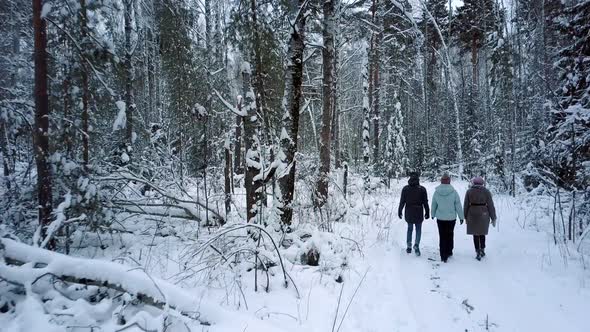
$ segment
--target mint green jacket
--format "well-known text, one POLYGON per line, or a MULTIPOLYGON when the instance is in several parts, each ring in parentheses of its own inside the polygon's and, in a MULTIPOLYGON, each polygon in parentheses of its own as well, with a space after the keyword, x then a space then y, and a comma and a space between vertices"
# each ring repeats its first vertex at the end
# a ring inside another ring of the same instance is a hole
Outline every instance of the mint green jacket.
POLYGON ((435 190, 432 200, 432 209, 431 207, 432 218, 451 221, 456 219, 463 220, 464 216, 460 198, 456 190, 449 184, 440 184, 435 190))

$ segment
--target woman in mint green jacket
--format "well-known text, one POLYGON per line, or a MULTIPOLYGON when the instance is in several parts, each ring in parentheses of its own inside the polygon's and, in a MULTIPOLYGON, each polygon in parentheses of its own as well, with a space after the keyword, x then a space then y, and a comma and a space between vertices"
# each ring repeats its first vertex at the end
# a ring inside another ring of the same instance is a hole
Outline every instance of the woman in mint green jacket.
POLYGON ((461 224, 463 224, 464 216, 460 198, 457 192, 450 183, 451 179, 448 173, 444 173, 441 178, 441 184, 435 190, 432 200, 431 214, 433 219, 436 218, 439 232, 439 244, 441 260, 446 263, 449 257, 453 255, 454 239, 454 229, 457 217, 459 218, 461 224))

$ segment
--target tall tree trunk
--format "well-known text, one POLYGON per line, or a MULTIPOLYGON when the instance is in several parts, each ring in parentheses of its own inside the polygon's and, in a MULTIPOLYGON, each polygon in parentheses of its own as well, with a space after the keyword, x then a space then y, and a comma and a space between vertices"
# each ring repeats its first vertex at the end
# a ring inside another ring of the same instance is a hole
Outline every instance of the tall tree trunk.
POLYGON ((146 31, 146 42, 145 40, 146 53, 147 85, 148 85, 147 90, 148 99, 147 103, 148 107, 148 116, 149 122, 157 122, 155 115, 155 86, 154 82, 155 70, 154 43, 154 39, 153 34, 152 27, 148 25, 149 20, 146 20, 143 27, 146 31))
POLYGON ((5 184, 7 189, 11 189, 10 176, 10 168, 8 162, 9 155, 8 150, 8 141, 5 128, 5 123, 3 119, 0 119, 0 141, 2 142, 0 145, 0 156, 2 157, 3 165, 3 173, 5 184))
MULTIPOLYGON (((242 116, 236 116, 235 128, 234 149, 234 172, 237 174, 241 174, 244 172, 242 162, 242 154, 241 150, 242 142, 242 116)), ((238 106, 241 112, 241 101, 238 106)))
POLYGON ((283 134, 281 134, 281 146, 283 157, 282 163, 284 167, 288 167, 287 173, 279 178, 279 186, 281 194, 280 208, 281 210, 281 221, 285 224, 291 224, 293 212, 292 204, 295 188, 295 180, 296 166, 295 155, 297 151, 299 124, 299 115, 301 107, 302 95, 303 71, 303 65, 305 22, 304 8, 305 0, 293 0, 293 7, 295 10, 295 15, 299 14, 295 19, 295 24, 291 32, 289 43, 288 55, 289 59, 285 85, 285 98, 283 122, 283 134))
MULTIPOLYGON (((255 96, 257 113, 261 115, 263 122, 258 124, 262 126, 262 132, 263 140, 261 149, 266 153, 266 147, 270 147, 269 154, 269 160, 271 165, 275 157, 272 145, 271 124, 270 115, 266 106, 266 96, 264 84, 264 75, 262 61, 262 48, 258 20, 256 0, 250 0, 251 9, 252 29, 254 37, 254 41, 253 54, 255 66, 254 79, 255 96)), ((263 204, 267 205, 266 190, 266 184, 263 184, 262 196, 263 204)), ((272 188, 275 189, 275 182, 273 178, 272 184, 272 188)))
POLYGON ((48 96, 47 49, 47 36, 46 21, 41 17, 41 13, 43 4, 43 0, 33 0, 34 51, 35 77, 34 91, 35 99, 35 126, 34 139, 35 155, 37 171, 38 210, 39 223, 41 227, 41 238, 45 238, 46 228, 51 222, 52 204, 52 178, 50 165, 48 160, 49 150, 49 105, 48 96))
MULTIPOLYGON (((383 35, 382 31, 373 32, 373 51, 371 59, 373 72, 371 74, 372 85, 373 89, 371 97, 372 101, 371 105, 373 122, 373 161, 376 165, 381 158, 379 158, 379 135, 380 127, 379 123, 380 91, 381 86, 380 81, 380 46, 383 35)), ((382 29, 381 24, 381 20, 378 16, 379 0, 373 0, 372 7, 372 21, 374 25, 373 29, 382 29)))
MULTIPOLYGON (((83 145, 82 156, 84 169, 87 170, 89 162, 89 109, 88 111, 89 103, 89 92, 87 68, 85 55, 80 58, 81 64, 81 68, 82 88, 83 92, 82 99, 82 141, 83 145)), ((83 45, 87 43, 88 34, 87 27, 87 13, 86 0, 80 0, 80 22, 82 41, 83 45)))
POLYGON ((222 64, 223 60, 223 55, 222 51, 224 50, 224 45, 222 45, 222 36, 223 32, 222 30, 221 11, 221 7, 222 1, 217 1, 215 7, 214 21, 215 23, 215 33, 213 39, 215 45, 214 52, 215 63, 218 65, 222 64))
POLYGON ((229 134, 226 138, 224 149, 225 156, 224 179, 225 203, 226 221, 228 218, 228 216, 231 210, 231 202, 232 186, 233 188, 231 173, 232 173, 231 156, 231 149, 230 138, 229 134))
MULTIPOLYGON (((361 136, 362 136, 363 157, 363 161, 367 168, 370 161, 370 99, 370 95, 368 86, 370 85, 370 80, 367 71, 363 71, 363 115, 364 119, 363 120, 361 136)), ((369 68, 370 68, 370 63, 368 64, 369 68)))
POLYGON ((380 145, 379 147, 380 124, 380 91, 381 87, 380 76, 380 49, 379 45, 381 41, 382 37, 382 33, 380 31, 376 36, 375 48, 373 58, 374 63, 373 68, 373 94, 374 92, 373 101, 373 131, 374 135, 373 140, 373 155, 374 163, 377 164, 381 159, 379 157, 379 153, 380 145))
POLYGON ((211 45, 211 0, 204 0, 204 7, 205 29, 205 52, 209 52, 211 45))
POLYGON ((246 166, 245 182, 247 210, 247 222, 255 222, 255 218, 258 212, 258 205, 261 196, 260 189, 262 184, 261 167, 261 161, 259 149, 258 126, 258 118, 254 93, 252 89, 250 80, 251 76, 251 71, 250 64, 246 62, 242 64, 243 96, 243 101, 242 109, 246 116, 242 119, 244 128, 244 140, 246 152, 245 160, 246 166))
POLYGON ((332 82, 334 74, 334 9, 336 0, 323 0, 323 37, 324 47, 322 48, 323 68, 323 97, 322 126, 320 136, 320 158, 319 177, 314 202, 314 207, 321 207, 326 203, 328 196, 328 190, 330 166, 330 159, 331 139, 330 135, 331 129, 331 117, 333 100, 332 89, 332 82))
MULTIPOLYGON (((340 71, 339 68, 339 58, 340 54, 339 49, 340 45, 339 42, 341 34, 340 31, 340 15, 337 14, 335 25, 335 32, 334 43, 335 47, 334 52, 334 74, 332 88, 333 103, 332 108, 332 126, 331 130, 334 159, 334 168, 338 170, 341 166, 340 137, 340 121, 338 99, 338 93, 337 95, 338 88, 340 71)), ((340 4, 339 2, 335 9, 338 13, 341 11, 340 4)))
MULTIPOLYGON (((63 65, 64 77, 62 88, 63 108, 63 115, 64 121, 62 121, 63 130, 62 135, 63 142, 65 146, 65 153, 68 159, 72 158, 73 147, 72 132, 72 126, 69 120, 70 115, 71 103, 71 97, 70 90, 71 80, 70 69, 69 65, 65 64, 63 65)), ((67 43, 64 43, 64 48, 68 48, 67 43)))
MULTIPOLYGON (((130 147, 133 142, 133 114, 134 116, 136 106, 134 102, 134 93, 133 88, 134 74, 134 70, 132 62, 132 47, 131 42, 132 26, 133 4, 134 0, 124 0, 125 10, 124 16, 125 26, 125 56, 124 60, 125 74, 125 87, 126 121, 125 144, 130 147)), ((127 153, 131 152, 129 148, 127 148, 127 153)))
POLYGON ((476 95, 478 90, 478 53, 477 40, 476 36, 473 36, 472 43, 471 51, 472 77, 471 98, 475 106, 476 95))

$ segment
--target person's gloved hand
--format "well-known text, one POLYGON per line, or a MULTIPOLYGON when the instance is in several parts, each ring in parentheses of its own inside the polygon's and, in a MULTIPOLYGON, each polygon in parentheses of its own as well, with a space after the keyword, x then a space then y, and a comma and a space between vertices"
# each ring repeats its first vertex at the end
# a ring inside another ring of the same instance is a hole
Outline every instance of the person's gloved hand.
POLYGON ((491 223, 493 227, 496 227, 496 220, 492 220, 491 223))
POLYGON ((464 221, 462 218, 460 221, 460 225, 461 225, 465 222, 464 221))
POLYGON ((399 219, 403 219, 401 218, 403 217, 401 213, 398 215, 399 219))
POLYGON ((425 215, 425 219, 430 219, 430 217, 429 213, 426 213, 425 215))

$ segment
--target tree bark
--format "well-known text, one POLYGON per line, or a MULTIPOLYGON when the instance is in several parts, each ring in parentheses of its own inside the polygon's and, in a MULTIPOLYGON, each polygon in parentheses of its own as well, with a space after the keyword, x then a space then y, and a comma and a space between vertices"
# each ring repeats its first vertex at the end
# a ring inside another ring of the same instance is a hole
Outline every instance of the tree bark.
POLYGON ((3 171, 4 181, 7 189, 11 189, 10 174, 10 167, 8 161, 9 156, 8 149, 8 144, 9 142, 7 138, 5 127, 5 121, 2 119, 0 119, 0 142, 2 142, 0 148, 0 156, 2 157, 3 165, 3 171))
MULTIPOLYGON (((380 44, 383 36, 381 31, 379 31, 374 35, 373 52, 371 60, 373 64, 372 67, 373 71, 371 75, 373 91, 372 101, 373 131, 373 160, 376 165, 379 161, 379 133, 380 129, 379 120, 380 94, 380 44)), ((373 19, 373 23, 375 26, 380 28, 380 19, 377 18, 377 9, 379 5, 379 0, 373 0, 372 13, 373 19)))
MULTIPOLYGON (((363 121, 361 135, 362 136, 363 158, 364 166, 367 167, 370 161, 370 95, 369 90, 370 80, 368 76, 368 73, 365 69, 363 72, 363 121)), ((368 65, 370 72, 370 62, 368 65)))
POLYGON ((334 9, 336 0, 323 0, 323 11, 324 17, 322 34, 323 34, 324 47, 322 48, 323 68, 323 97, 322 126, 320 136, 320 161, 319 176, 314 201, 314 206, 318 208, 323 206, 326 202, 328 197, 328 190, 330 166, 330 159, 331 139, 330 135, 331 129, 331 118, 333 99, 333 92, 332 88, 334 72, 334 9))
MULTIPOLYGON (((125 11, 124 15, 125 27, 125 56, 124 60, 125 74, 125 87, 126 121, 125 144, 123 145, 131 146, 133 142, 133 116, 135 112, 134 93, 133 88, 134 74, 134 70, 132 62, 132 47, 131 42, 132 26, 133 4, 134 0, 124 0, 125 11)), ((129 154, 131 151, 125 151, 129 154)))
POLYGON ((300 13, 295 19, 295 24, 292 29, 289 44, 288 54, 289 58, 288 69, 285 85, 285 99, 283 123, 283 128, 287 135, 281 134, 281 147, 284 159, 282 161, 283 165, 288 168, 287 174, 283 175, 279 180, 279 186, 281 194, 281 200, 280 204, 281 214, 281 221, 285 224, 291 224, 293 212, 292 204, 295 188, 295 180, 296 164, 295 157, 298 147, 299 115, 301 107, 302 95, 303 71, 303 62, 305 30, 305 15, 301 13, 305 8, 300 8, 305 4, 305 0, 294 0, 293 8, 295 8, 295 14, 300 13))
POLYGON ((477 92, 478 82, 478 72, 477 68, 478 60, 478 56, 477 37, 473 35, 472 44, 472 52, 471 56, 472 72, 472 87, 471 91, 472 95, 471 97, 474 102, 476 97, 477 92))
POLYGON ((226 140, 226 144, 224 148, 225 156, 224 180, 225 198, 225 205, 226 219, 228 219, 228 215, 231 210, 231 200, 232 186, 233 188, 231 175, 232 171, 231 158, 231 148, 229 135, 226 140))
POLYGON ((255 222, 255 218, 258 212, 258 206, 261 196, 260 189, 262 185, 261 166, 261 160, 259 151, 258 128, 258 117, 256 107, 255 96, 250 84, 251 72, 250 64, 246 62, 242 64, 243 96, 243 103, 242 108, 246 115, 243 120, 244 132, 244 140, 246 152, 246 168, 245 181, 247 212, 247 222, 255 222))
MULTIPOLYGON (((253 56, 255 65, 254 74, 254 87, 257 113, 262 117, 262 123, 258 124, 262 126, 262 147, 270 146, 269 157, 269 163, 272 164, 275 158, 272 146, 271 123, 270 115, 266 106, 266 96, 264 84, 264 77, 262 61, 262 48, 258 20, 256 0, 250 0, 251 9, 252 29, 254 39, 253 56)), ((261 193, 263 205, 267 205, 266 184, 263 184, 264 187, 261 193)), ((272 188, 274 189, 275 185, 274 178, 273 179, 272 188)), ((262 148, 264 152, 267 149, 262 148)))
MULTIPOLYGON (((81 68, 82 88, 83 92, 82 99, 82 144, 83 142, 82 156, 84 169, 87 170, 89 162, 89 109, 88 111, 89 97, 88 76, 86 63, 85 62, 86 60, 83 55, 80 60, 81 64, 81 68)), ((87 13, 86 0, 80 0, 80 22, 82 41, 83 45, 87 43, 88 34, 87 27, 87 13)))
MULTIPOLYGON (((334 59, 334 75, 332 87, 333 104, 332 107, 332 137, 331 137, 333 145, 334 161, 334 168, 338 170, 341 166, 340 139, 340 121, 339 112, 338 97, 337 93, 338 89, 338 83, 339 71, 338 69, 339 61, 338 38, 339 34, 336 34, 335 42, 334 59)), ((339 24, 336 25, 339 27, 339 24)))
MULTIPOLYGON (((242 162, 242 154, 241 150, 242 140, 242 116, 236 116, 234 146, 234 170, 236 174, 241 174, 244 172, 242 162)), ((241 112, 241 103, 238 106, 241 112)))
POLYGON ((48 78, 47 67, 48 63, 47 44, 47 31, 45 19, 41 17, 41 13, 43 4, 43 0, 33 0, 34 49, 34 61, 35 67, 34 71, 35 79, 34 89, 35 101, 35 130, 34 137, 35 155, 37 171, 38 211, 39 223, 41 227, 41 238, 44 238, 46 234, 46 227, 51 223, 52 203, 52 178, 50 166, 48 159, 49 153, 49 116, 50 114, 48 96, 48 78))

